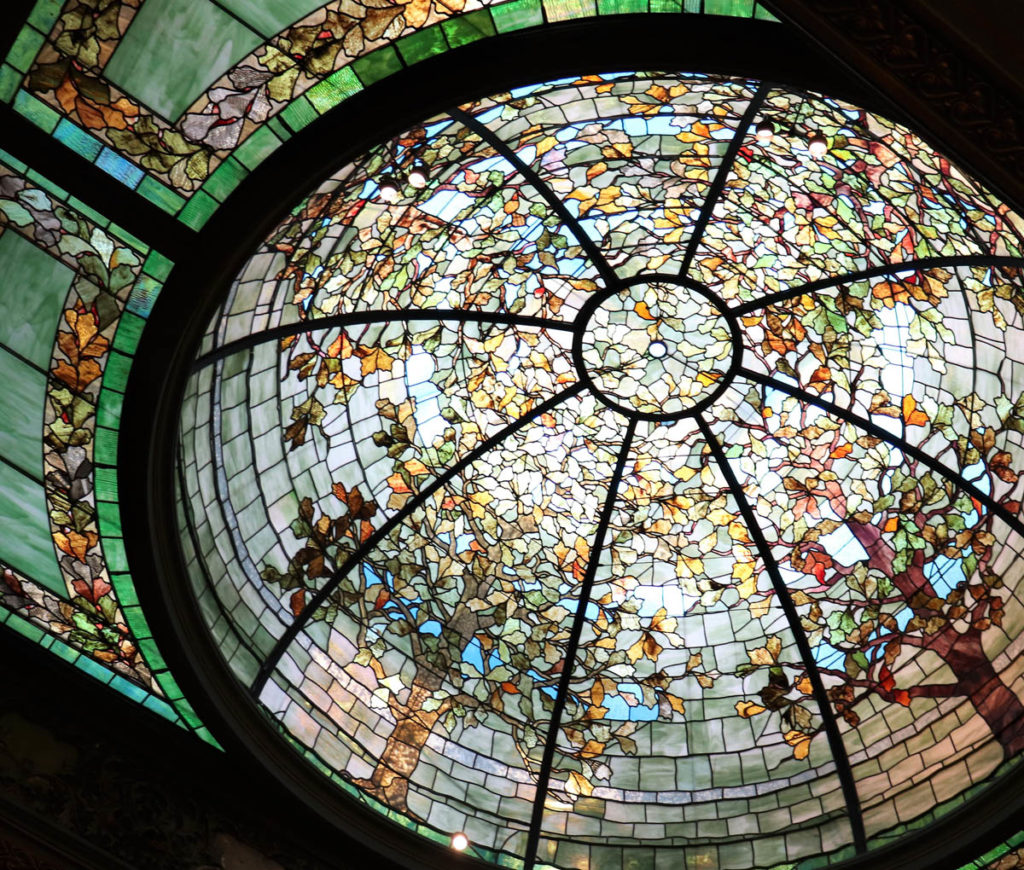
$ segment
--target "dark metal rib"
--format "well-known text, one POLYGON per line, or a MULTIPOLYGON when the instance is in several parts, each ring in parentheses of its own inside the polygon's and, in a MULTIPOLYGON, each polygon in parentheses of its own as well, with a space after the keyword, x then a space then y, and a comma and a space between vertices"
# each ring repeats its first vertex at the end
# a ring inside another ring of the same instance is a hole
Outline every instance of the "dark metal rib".
POLYGON ((697 421, 734 497, 767 571, 796 643, 813 690, 845 799, 855 848, 858 853, 866 852, 866 838, 858 794, 849 759, 819 671, 798 613, 752 508, 736 477, 720 443, 703 417, 698 415, 697 421))
POLYGON ((803 389, 753 371, 741 366, 738 373, 760 384, 780 391, 822 409, 843 420, 884 441, 920 462, 936 473, 957 485, 960 489, 976 499, 1008 525, 1018 534, 1024 537, 1024 525, 1018 517, 974 484, 924 451, 865 418, 834 403, 816 396, 803 389))
POLYGON ((396 527, 403 522, 435 493, 480 457, 537 418, 585 389, 584 383, 577 383, 545 401, 479 445, 412 498, 348 557, 342 565, 334 571, 323 587, 313 596, 277 641, 256 675, 250 690, 254 697, 258 697, 269 676, 288 647, 316 611, 338 586, 343 578, 354 568, 396 527))
POLYGON ((570 322, 557 321, 544 317, 472 310, 449 309, 395 310, 374 309, 365 311, 345 313, 276 326, 225 344, 212 350, 195 361, 192 366, 193 373, 218 360, 265 342, 308 332, 338 327, 380 322, 433 321, 444 322, 479 322, 557 330, 570 332, 574 329, 570 322))
POLYGON ((702 240, 703 234, 726 183, 729 174, 749 129, 761 107, 770 88, 768 83, 762 81, 742 117, 705 198, 701 211, 692 231, 679 273, 680 277, 685 277, 689 271, 698 246, 702 240))
POLYGON ((531 821, 524 859, 524 870, 533 870, 537 856, 545 803, 561 719, 568 694, 582 630, 585 623, 585 614, 617 495, 618 489, 635 431, 637 420, 631 417, 609 485, 608 491, 592 545, 586 573, 580 586, 578 605, 566 651, 547 737, 540 767, 531 821))
POLYGON ((545 200, 574 236, 600 274, 606 286, 611 287, 617 283, 617 276, 596 245, 576 219, 569 211, 562 200, 552 191, 535 170, 524 162, 509 145, 498 137, 492 130, 472 116, 460 109, 455 108, 448 111, 452 117, 473 131, 489 144, 527 180, 545 200))
POLYGON ((756 311, 766 306, 802 295, 837 286, 884 275, 935 268, 963 266, 1007 266, 1024 268, 1024 259, 1012 257, 983 255, 968 255, 964 256, 930 257, 898 263, 886 264, 839 276, 806 283, 755 299, 729 309, 734 315, 739 316, 756 311))

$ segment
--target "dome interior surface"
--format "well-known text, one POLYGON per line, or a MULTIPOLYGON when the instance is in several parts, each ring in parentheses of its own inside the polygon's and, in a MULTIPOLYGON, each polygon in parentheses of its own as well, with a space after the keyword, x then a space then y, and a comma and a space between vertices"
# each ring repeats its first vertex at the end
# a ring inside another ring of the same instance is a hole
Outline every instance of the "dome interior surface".
POLYGON ((939 817, 1024 749, 1020 470, 1024 462, 1022 228, 1018 216, 909 130, 845 102, 761 81, 687 73, 615 73, 546 82, 478 100, 424 121, 341 168, 298 204, 245 264, 203 339, 181 409, 178 466, 180 536, 201 614, 235 676, 299 753, 357 799, 436 840, 464 831, 473 854, 506 867, 679 867, 678 857, 722 868, 819 866, 880 845, 918 821, 939 817), (428 168, 425 188, 407 183, 417 161, 428 168), (828 142, 821 158, 807 150, 816 133, 828 142))

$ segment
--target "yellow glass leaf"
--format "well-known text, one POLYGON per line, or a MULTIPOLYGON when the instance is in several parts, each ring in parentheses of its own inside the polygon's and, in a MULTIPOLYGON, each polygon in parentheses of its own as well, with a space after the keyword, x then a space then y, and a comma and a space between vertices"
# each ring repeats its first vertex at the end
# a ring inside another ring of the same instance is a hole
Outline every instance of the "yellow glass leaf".
POLYGON ((743 718, 749 718, 765 711, 765 707, 749 701, 738 701, 735 706, 737 713, 743 718))
POLYGON ((368 350, 361 360, 361 374, 365 376, 378 370, 391 371, 395 360, 380 348, 375 347, 368 350))
POLYGON ((593 791, 593 786, 582 774, 575 771, 570 771, 569 778, 566 784, 566 790, 571 794, 589 796, 593 791))

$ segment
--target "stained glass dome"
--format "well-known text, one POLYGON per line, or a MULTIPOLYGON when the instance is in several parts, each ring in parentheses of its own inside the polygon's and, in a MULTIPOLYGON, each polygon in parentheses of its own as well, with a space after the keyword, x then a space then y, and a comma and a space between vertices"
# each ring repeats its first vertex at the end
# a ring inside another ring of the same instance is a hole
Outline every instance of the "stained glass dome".
POLYGON ((553 81, 482 99, 429 119, 344 166, 290 212, 239 273, 200 347, 180 415, 179 530, 198 604, 231 669, 287 742, 353 798, 438 841, 462 831, 474 856, 512 868, 816 867, 876 848, 963 803, 976 785, 1006 771, 1024 747, 1020 468, 1024 463, 1024 338, 1020 218, 906 128, 841 101, 759 81, 700 75, 629 73, 553 81), (807 149, 816 134, 828 143, 822 157, 807 149))

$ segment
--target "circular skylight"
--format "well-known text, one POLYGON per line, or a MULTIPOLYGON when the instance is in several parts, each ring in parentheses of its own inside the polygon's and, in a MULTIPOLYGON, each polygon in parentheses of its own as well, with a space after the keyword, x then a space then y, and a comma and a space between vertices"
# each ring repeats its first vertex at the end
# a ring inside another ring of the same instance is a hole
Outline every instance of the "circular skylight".
POLYGON ((616 283, 603 293, 594 294, 579 318, 576 333, 579 344, 578 375, 590 381, 591 388, 612 407, 630 416, 641 414, 647 419, 668 419, 694 412, 705 406, 727 386, 734 341, 739 342, 738 328, 724 316, 725 304, 709 292, 654 275, 623 287, 616 283))
POLYGON ((1024 465, 1024 309, 1020 219, 916 136, 884 119, 838 101, 754 81, 696 75, 628 73, 550 82, 497 95, 432 118, 346 165, 299 204, 246 263, 204 339, 183 403, 178 471, 181 539, 198 603, 234 674, 303 757, 357 799, 428 837, 505 866, 570 868, 815 866, 870 850, 962 803, 973 786, 1004 771, 1024 749, 1024 660, 1019 469, 1024 465))

